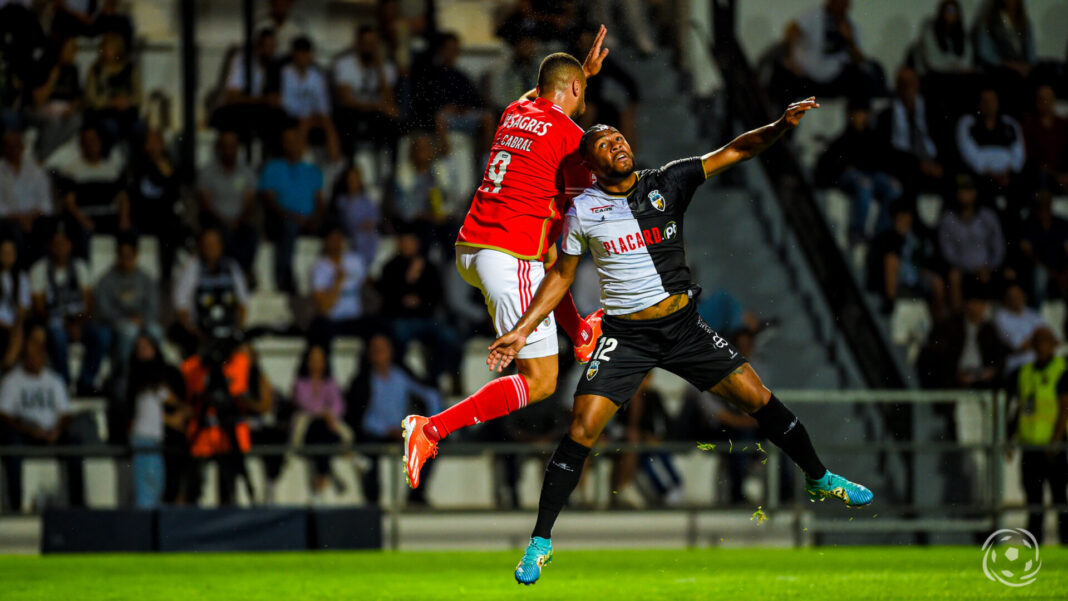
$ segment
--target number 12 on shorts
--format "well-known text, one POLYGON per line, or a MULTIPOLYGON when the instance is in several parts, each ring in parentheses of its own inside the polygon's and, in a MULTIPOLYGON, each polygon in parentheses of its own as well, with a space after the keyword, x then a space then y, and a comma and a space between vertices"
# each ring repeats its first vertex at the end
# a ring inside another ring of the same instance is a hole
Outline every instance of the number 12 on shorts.
POLYGON ((488 164, 486 177, 493 183, 493 187, 487 186, 482 187, 482 191, 493 193, 499 193, 502 187, 503 180, 512 157, 510 153, 502 150, 497 152, 492 158, 488 164))
POLYGON ((591 360, 598 361, 610 361, 608 354, 615 350, 619 342, 614 338, 601 337, 598 342, 595 351, 591 357, 591 360))

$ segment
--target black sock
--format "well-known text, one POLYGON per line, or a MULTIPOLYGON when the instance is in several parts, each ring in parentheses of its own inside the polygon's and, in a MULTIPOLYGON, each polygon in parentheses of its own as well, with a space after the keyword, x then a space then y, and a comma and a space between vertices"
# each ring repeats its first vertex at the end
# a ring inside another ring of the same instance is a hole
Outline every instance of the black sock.
POLYGON ((826 470, 816 453, 804 426, 796 416, 780 401, 773 394, 768 403, 752 415, 757 421, 766 438, 779 447, 811 478, 816 479, 822 477, 826 470))
POLYGON ((547 465, 539 502, 538 516, 532 535, 548 539, 551 537, 553 526, 560 512, 578 483, 590 449, 565 436, 555 451, 547 465))

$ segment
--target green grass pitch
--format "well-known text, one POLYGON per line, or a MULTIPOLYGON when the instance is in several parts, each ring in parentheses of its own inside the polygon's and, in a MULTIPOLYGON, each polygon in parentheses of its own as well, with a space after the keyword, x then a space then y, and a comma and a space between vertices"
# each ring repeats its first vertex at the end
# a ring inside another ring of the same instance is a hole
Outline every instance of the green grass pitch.
POLYGON ((979 547, 908 548, 841 547, 809 549, 750 549, 558 551, 537 585, 522 588, 513 581, 512 570, 521 552, 343 552, 49 556, 42 557, 0 556, 0 598, 6 601, 43 600, 93 601, 98 600, 283 601, 344 600, 425 600, 456 599, 467 601, 511 599, 538 600, 742 600, 889 599, 900 600, 1067 599, 1068 591, 1068 549, 1044 549, 1037 582, 1015 590, 984 578, 979 547))

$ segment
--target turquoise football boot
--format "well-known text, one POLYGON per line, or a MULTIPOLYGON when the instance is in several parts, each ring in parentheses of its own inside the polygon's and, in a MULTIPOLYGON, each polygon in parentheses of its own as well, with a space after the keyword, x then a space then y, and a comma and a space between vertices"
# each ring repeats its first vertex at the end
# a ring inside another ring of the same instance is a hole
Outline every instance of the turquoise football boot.
POLYGON ((536 583, 540 576, 542 568, 552 561, 552 540, 539 537, 532 537, 523 557, 517 566, 514 575, 517 583, 528 585, 536 583))
POLYGON ((852 482, 840 476, 827 471, 820 479, 813 479, 806 477, 806 488, 810 501, 822 501, 828 498, 839 498, 849 507, 861 507, 869 504, 873 501, 874 495, 870 490, 862 485, 852 482))

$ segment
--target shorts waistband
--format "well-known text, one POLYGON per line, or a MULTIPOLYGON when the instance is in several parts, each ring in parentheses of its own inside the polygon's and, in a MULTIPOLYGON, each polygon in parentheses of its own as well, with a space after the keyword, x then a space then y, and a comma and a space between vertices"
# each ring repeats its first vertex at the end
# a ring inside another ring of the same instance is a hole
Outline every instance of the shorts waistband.
POLYGON ((696 304, 692 298, 689 303, 684 307, 668 315, 657 318, 636 320, 626 319, 616 316, 605 314, 602 321, 616 325, 645 326, 655 326, 673 322, 696 313, 696 304))

